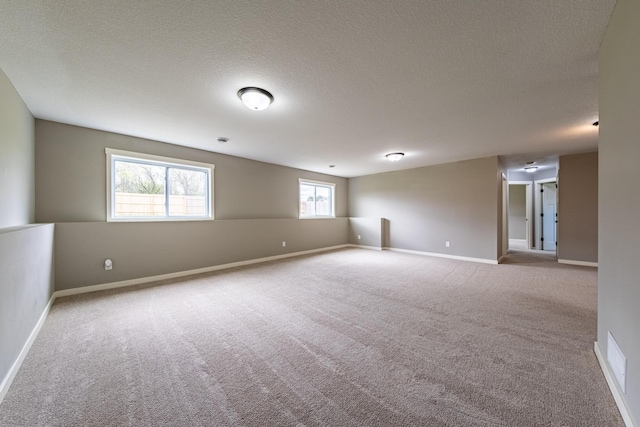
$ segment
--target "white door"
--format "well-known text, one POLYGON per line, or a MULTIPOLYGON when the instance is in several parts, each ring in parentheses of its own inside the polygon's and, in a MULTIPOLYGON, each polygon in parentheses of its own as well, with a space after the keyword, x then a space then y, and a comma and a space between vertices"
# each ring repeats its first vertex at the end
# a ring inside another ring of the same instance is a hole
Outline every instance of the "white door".
POLYGON ((557 196, 556 183, 545 183, 542 187, 543 190, 542 195, 543 214, 542 223, 542 235, 543 239, 542 246, 543 250, 556 250, 556 198, 557 196))
POLYGON ((509 237, 508 236, 508 199, 507 195, 508 191, 508 183, 503 173, 502 178, 502 255, 506 255, 508 250, 509 237))

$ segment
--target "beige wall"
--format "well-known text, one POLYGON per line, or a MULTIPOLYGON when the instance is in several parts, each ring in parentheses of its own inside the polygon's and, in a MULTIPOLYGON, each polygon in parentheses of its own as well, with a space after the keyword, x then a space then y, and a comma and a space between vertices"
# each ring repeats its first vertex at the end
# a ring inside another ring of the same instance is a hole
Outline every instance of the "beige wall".
POLYGON ((40 120, 36 124, 36 217, 39 221, 56 222, 56 286, 58 290, 148 277, 215 266, 229 263, 347 244, 348 239, 347 204, 347 179, 315 173, 137 138, 40 120), (215 164, 215 221, 106 223, 106 147, 215 164), (298 177, 336 183, 336 213, 339 219, 298 220, 298 177), (113 259, 113 270, 105 271, 103 265, 106 258, 113 259))
POLYGON ((639 118, 640 92, 640 2, 636 0, 618 0, 599 52, 599 101, 600 117, 599 140, 599 181, 598 216, 599 220, 598 323, 598 345, 603 354, 607 355, 607 331, 612 332, 627 360, 627 390, 622 396, 636 424, 640 425, 640 252, 640 227, 637 222, 640 215, 640 169, 637 164, 640 157, 640 122, 639 118))
POLYGON ((558 213, 557 238, 558 244, 557 255, 560 260, 565 260, 591 262, 598 262, 598 152, 560 157, 560 165, 558 177, 558 213))
POLYGON ((32 223, 34 219, 34 122, 33 117, 5 74, 0 69, 0 228, 32 223))
POLYGON ((331 219, 306 219, 225 220, 181 222, 116 223, 96 222, 74 223, 56 223, 55 257, 56 261, 56 289, 60 290, 143 278, 304 251, 346 244, 348 229, 348 218, 331 219), (113 269, 109 271, 104 270, 104 261, 107 257, 113 261, 113 269), (287 247, 281 247, 284 240, 287 247))
POLYGON ((106 221, 106 168, 105 147, 215 164, 215 219, 253 219, 298 218, 298 177, 336 183, 336 216, 344 218, 347 214, 347 180, 343 178, 290 168, 139 138, 41 120, 36 120, 36 192, 37 196, 36 217, 37 222, 63 222, 106 221))
POLYGON ((362 218, 352 217, 349 220, 349 235, 348 240, 350 244, 377 248, 381 249, 385 247, 384 234, 385 219, 381 218, 374 218, 366 217, 362 218))
POLYGON ((33 226, 34 214, 34 121, 31 114, 5 74, 0 69, 0 402, 9 385, 11 369, 46 307, 53 292, 53 225, 33 226))
POLYGON ((352 217, 386 218, 389 222, 389 246, 393 248, 493 260, 498 259, 501 217, 501 186, 499 162, 497 157, 479 159, 419 168, 349 179, 349 212, 352 217), (451 241, 451 247, 445 247, 445 241, 451 241))

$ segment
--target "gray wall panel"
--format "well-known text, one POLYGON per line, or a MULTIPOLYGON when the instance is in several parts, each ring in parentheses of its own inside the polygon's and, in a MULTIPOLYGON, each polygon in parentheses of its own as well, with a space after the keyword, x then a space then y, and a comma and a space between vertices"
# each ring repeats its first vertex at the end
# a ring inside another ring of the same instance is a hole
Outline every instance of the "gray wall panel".
POLYGON ((53 243, 54 235, 54 224, 6 228, 0 231, 0 384, 4 381, 30 335, 44 311, 54 291, 53 243))
POLYGON ((297 252, 347 244, 348 218, 331 219, 302 219, 227 220, 179 222, 117 223, 95 222, 56 224, 56 289, 60 290, 148 277, 297 252), (113 270, 104 271, 104 261, 108 258, 113 261, 113 270), (282 241, 286 241, 286 247, 282 247, 282 241))
POLYGON ((36 120, 36 185, 37 193, 36 218, 40 221, 57 222, 56 243, 56 277, 58 290, 190 270, 305 250, 347 244, 347 179, 295 169, 133 137, 40 120, 36 120), (214 164, 215 221, 106 223, 106 147, 214 164), (343 218, 316 220, 298 220, 298 177, 336 183, 336 215, 343 218), (114 270, 104 272, 103 263, 107 257, 114 261, 114 270), (282 248, 282 241, 287 241, 287 248, 282 248))
POLYGON ((352 217, 376 217, 389 219, 389 245, 393 248, 497 260, 499 233, 501 202, 499 195, 501 190, 500 169, 497 157, 479 159, 354 178, 349 180, 349 212, 352 217), (445 247, 445 241, 451 241, 451 247, 445 247))
POLYGON ((34 119, 15 89, 0 69, 0 384, 4 383, 12 367, 46 307, 53 292, 53 246, 54 228, 52 224, 40 226, 29 225, 34 221, 35 182, 34 173, 34 119))
POLYGON ((524 185, 511 184, 509 187, 509 239, 526 239, 526 186, 524 185))
POLYGON ((383 241, 384 239, 383 233, 384 219, 380 218, 359 218, 351 217, 349 220, 349 235, 348 242, 352 244, 382 248, 384 245, 383 241), (359 235, 361 239, 357 239, 359 235))
POLYGON ((640 293, 640 266, 639 257, 640 227, 637 222, 640 215, 640 169, 637 164, 640 157, 640 123, 639 119, 640 93, 639 73, 640 64, 640 3, 636 0, 618 0, 599 52, 599 106, 600 114, 599 147, 598 217, 599 223, 598 243, 599 251, 598 288, 598 345, 605 357, 607 353, 607 331, 612 332, 627 360, 627 390, 622 395, 637 425, 640 421, 640 293))
POLYGON ((336 216, 343 217, 347 215, 347 180, 343 178, 269 164, 211 152, 128 136, 41 120, 36 120, 36 187, 37 193, 36 218, 37 222, 77 222, 106 220, 106 168, 105 147, 215 164, 215 219, 298 218, 298 178, 336 183, 336 216))
POLYGON ((579 261, 598 262, 598 153, 588 153, 560 157, 558 204, 559 221, 557 227, 558 259, 579 261))

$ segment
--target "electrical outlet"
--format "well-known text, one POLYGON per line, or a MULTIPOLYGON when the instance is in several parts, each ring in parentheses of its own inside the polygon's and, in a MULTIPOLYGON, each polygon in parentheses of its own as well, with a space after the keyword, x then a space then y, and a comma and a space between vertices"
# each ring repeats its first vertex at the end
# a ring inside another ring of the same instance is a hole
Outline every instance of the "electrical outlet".
POLYGON ((357 237, 359 241, 361 239, 361 235, 359 235, 357 237))
POLYGON ((286 241, 283 241, 282 243, 282 247, 286 247, 286 241))
POLYGON ((107 270, 112 270, 113 266, 112 260, 110 259, 106 259, 104 263, 104 269, 107 270))
POLYGON ((446 241, 445 244, 446 247, 450 247, 450 242, 448 241, 446 241))

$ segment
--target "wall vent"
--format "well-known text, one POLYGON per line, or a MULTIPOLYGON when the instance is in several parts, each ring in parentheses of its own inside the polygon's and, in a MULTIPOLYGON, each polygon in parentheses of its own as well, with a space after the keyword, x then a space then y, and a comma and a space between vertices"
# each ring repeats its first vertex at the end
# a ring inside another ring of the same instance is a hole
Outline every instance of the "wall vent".
POLYGON ((610 331, 608 331, 607 338, 607 359, 612 371, 612 373, 618 384, 622 392, 626 394, 626 365, 627 367, 626 359, 610 331))

